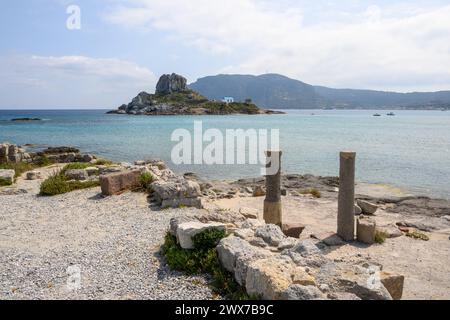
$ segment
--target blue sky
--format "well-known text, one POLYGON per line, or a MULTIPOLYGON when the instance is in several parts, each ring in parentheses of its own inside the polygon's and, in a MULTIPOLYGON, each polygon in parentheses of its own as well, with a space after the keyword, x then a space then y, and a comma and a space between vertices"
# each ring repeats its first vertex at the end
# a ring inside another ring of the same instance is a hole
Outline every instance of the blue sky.
POLYGON ((77 1, 55 0, 18 0, 1 3, 0 15, 0 108, 112 108, 128 101, 140 91, 153 91, 158 77, 164 73, 178 72, 193 81, 200 77, 222 73, 262 74, 267 72, 279 73, 313 84, 342 88, 363 88, 402 91, 423 91, 450 90, 450 2, 436 0, 392 1, 343 0, 339 1, 243 0, 216 1, 212 0, 83 0, 77 1), (68 5, 78 5, 81 11, 81 30, 68 30, 65 23, 69 16, 66 12, 68 5))

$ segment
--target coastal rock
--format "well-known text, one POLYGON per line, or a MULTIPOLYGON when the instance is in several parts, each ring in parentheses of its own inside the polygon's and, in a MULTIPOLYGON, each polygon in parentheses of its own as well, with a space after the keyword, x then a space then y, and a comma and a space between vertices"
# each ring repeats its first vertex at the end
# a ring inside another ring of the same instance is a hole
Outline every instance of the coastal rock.
POLYGON ((281 241, 277 247, 279 251, 283 251, 284 250, 293 248, 294 246, 298 244, 299 240, 291 237, 289 237, 282 240, 281 241))
POLYGON ((370 245, 375 243, 376 226, 376 222, 374 220, 366 218, 359 218, 357 221, 357 240, 362 243, 368 244, 370 245))
POLYGON ((193 237, 198 234, 203 232, 207 230, 214 229, 225 231, 227 227, 223 224, 219 223, 210 223, 206 224, 199 222, 189 222, 178 225, 177 232, 177 238, 178 242, 183 249, 194 249, 193 237))
POLYGON ((7 169, 9 170, 0 169, 0 186, 10 185, 14 183, 15 172, 16 171, 7 169))
POLYGON ((357 204, 361 209, 363 214, 371 215, 375 214, 378 209, 378 206, 370 202, 363 200, 357 200, 357 204))
POLYGON ((262 238, 268 245, 277 247, 283 239, 284 240, 286 237, 278 226, 272 224, 268 224, 257 229, 254 236, 262 238))
POLYGON ((135 170, 133 171, 127 171, 109 174, 100 176, 100 182, 102 194, 106 196, 110 196, 118 194, 123 191, 135 188, 139 186, 139 179, 141 175, 140 170, 135 170))
POLYGON ((161 76, 157 84, 156 89, 156 94, 162 95, 169 94, 186 90, 187 88, 187 82, 186 78, 183 77, 174 73, 170 74, 172 75, 166 74, 161 76))
POLYGON ((355 205, 355 215, 357 215, 357 216, 362 214, 362 210, 361 207, 360 207, 357 205, 355 205))
POLYGON ((316 287, 311 285, 307 286, 297 284, 293 284, 288 287, 281 295, 281 300, 318 300, 326 300, 326 296, 316 287))

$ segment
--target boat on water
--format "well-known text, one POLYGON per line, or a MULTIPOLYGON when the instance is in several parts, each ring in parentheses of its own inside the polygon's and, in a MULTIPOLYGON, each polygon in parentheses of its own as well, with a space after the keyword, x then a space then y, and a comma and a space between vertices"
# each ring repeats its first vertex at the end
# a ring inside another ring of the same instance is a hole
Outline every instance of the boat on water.
POLYGON ((377 114, 372 115, 375 117, 381 117, 381 114, 375 113, 377 114))
POLYGON ((388 116, 395 116, 395 113, 391 112, 386 115, 388 116))

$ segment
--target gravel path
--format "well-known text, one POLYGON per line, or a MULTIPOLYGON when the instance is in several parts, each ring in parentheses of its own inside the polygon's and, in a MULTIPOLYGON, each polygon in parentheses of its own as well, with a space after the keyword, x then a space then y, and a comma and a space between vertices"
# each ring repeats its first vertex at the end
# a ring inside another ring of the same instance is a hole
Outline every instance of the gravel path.
POLYGON ((19 180, 17 188, 28 190, 28 193, 19 195, 0 195, 0 299, 199 299, 214 299, 213 294, 206 284, 204 277, 189 277, 169 270, 161 260, 158 252, 171 218, 196 209, 183 209, 156 211, 151 209, 145 194, 139 193, 126 193, 115 197, 103 198, 99 196, 99 188, 73 192, 69 194, 47 198, 37 196, 39 181, 29 181, 19 180))

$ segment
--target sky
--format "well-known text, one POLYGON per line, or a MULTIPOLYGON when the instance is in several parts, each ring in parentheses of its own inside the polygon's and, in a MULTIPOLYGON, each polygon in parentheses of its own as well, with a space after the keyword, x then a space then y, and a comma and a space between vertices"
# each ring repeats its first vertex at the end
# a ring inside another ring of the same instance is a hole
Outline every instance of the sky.
POLYGON ((201 77, 219 74, 250 74, 279 73, 310 84, 341 88, 371 89, 404 92, 450 90, 450 2, 437 0, 381 1, 351 0, 169 0, 15 0, 0 3, 0 105, 1 109, 32 108, 114 108, 129 101, 141 91, 153 92, 160 74, 175 72, 185 76, 190 83, 201 77), (73 5, 80 9, 80 16, 74 16, 73 5), (74 28, 69 22, 80 21, 79 28, 74 28))

